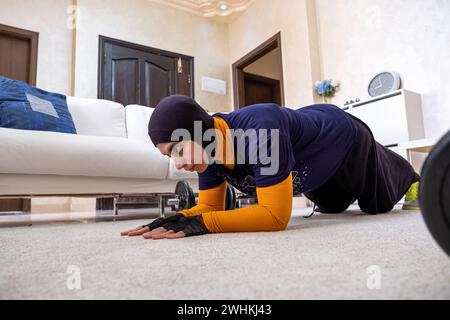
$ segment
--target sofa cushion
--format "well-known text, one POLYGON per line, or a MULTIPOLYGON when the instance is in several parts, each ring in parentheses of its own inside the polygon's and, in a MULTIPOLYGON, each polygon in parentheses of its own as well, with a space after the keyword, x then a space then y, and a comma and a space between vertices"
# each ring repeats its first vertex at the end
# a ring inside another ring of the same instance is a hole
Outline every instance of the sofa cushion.
POLYGON ((139 105, 128 105, 125 109, 126 115, 126 119, 127 135, 129 139, 144 141, 150 143, 152 143, 148 134, 148 125, 152 114, 154 109, 147 107, 139 105))
POLYGON ((72 135, 50 132, 21 130, 0 128, 0 150, 2 150, 2 159, 0 163, 0 174, 35 174, 104 177, 137 178, 148 179, 166 179, 168 175, 169 160, 160 154, 156 148, 149 147, 148 143, 121 138, 78 135, 72 135))
POLYGON ((169 168, 168 179, 173 180, 194 180, 198 179, 198 175, 196 172, 192 172, 184 170, 185 169, 178 170, 173 159, 170 159, 169 166, 169 168))
POLYGON ((34 87, 26 83, 0 76, 0 127, 30 130, 52 131, 73 134, 77 133, 70 113, 66 101, 66 96, 60 94, 48 92, 34 87))
POLYGON ((77 98, 68 96, 67 99, 67 103, 77 130, 78 134, 94 136, 116 137, 126 138, 125 111, 124 106, 118 103, 106 100, 77 98))
MULTIPOLYGON (((129 139, 145 141, 151 143, 151 140, 148 133, 148 127, 151 116, 155 108, 151 108, 139 105, 129 105, 125 107, 126 117, 127 135, 129 139)), ((208 112, 211 116, 217 114, 214 112, 208 112)))
MULTIPOLYGON (((138 105, 129 105, 125 108, 126 112, 127 134, 129 139, 134 140, 145 142, 158 153, 159 151, 153 144, 148 134, 148 125, 149 121, 154 109, 138 105)), ((186 180, 184 179, 194 180, 198 178, 197 173, 192 173, 185 170, 177 170, 173 159, 170 159, 169 168, 168 179, 173 180, 186 180)))

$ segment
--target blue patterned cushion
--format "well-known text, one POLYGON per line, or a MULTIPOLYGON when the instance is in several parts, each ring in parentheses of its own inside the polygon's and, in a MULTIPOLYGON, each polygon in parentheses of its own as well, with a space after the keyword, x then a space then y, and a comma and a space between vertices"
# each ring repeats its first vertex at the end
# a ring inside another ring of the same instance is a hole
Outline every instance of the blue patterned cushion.
POLYGON ((76 129, 67 105, 66 96, 59 94, 47 92, 20 81, 14 80, 0 76, 0 127, 29 130, 48 131, 76 134, 76 129))

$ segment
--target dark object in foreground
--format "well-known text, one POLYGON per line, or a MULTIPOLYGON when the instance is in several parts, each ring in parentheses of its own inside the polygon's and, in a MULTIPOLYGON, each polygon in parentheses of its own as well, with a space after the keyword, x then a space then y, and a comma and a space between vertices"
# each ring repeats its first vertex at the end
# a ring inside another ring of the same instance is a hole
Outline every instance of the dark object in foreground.
POLYGON ((438 143, 430 154, 424 165, 422 173, 422 179, 420 186, 419 200, 425 222, 427 226, 434 238, 444 251, 450 256, 450 132, 448 132, 438 143))

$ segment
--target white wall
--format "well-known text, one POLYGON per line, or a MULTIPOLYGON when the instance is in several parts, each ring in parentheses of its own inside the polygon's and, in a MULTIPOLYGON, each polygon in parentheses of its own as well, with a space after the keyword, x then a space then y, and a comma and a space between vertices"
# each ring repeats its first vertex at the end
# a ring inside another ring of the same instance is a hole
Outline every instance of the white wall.
POLYGON ((72 0, 22 0, 18 1, 4 0, 0 0, 0 23, 7 25, 32 31, 39 32, 38 60, 37 69, 37 86, 45 90, 58 92, 64 94, 70 94, 71 67, 72 59, 72 40, 71 38, 72 32, 67 26, 68 15, 67 8, 72 4, 72 0))
POLYGON ((281 31, 285 97, 285 106, 296 108, 310 104, 314 102, 313 83, 313 75, 315 60, 315 51, 311 50, 310 41, 315 35, 308 22, 309 0, 257 0, 241 16, 231 23, 229 27, 230 55, 230 65, 237 61, 274 35, 281 31))
POLYGON ((217 23, 204 18, 146 0, 78 0, 80 15, 80 23, 77 33, 76 78, 75 94, 80 97, 97 98, 98 47, 99 35, 110 37, 195 57, 195 98, 202 106, 210 111, 228 111, 231 107, 231 97, 230 93, 224 96, 201 91, 201 76, 208 76, 226 80, 230 85, 229 62, 228 31, 227 25, 217 23))
MULTIPOLYGON (((450 93, 447 82, 450 77, 450 0, 258 0, 245 12, 228 26, 145 0, 79 0, 81 22, 78 34, 75 94, 79 96, 95 98, 97 94, 97 78, 98 38, 99 34, 185 54, 195 56, 195 77, 196 99, 210 111, 222 111, 232 109, 230 65, 281 30, 282 35, 284 75, 286 106, 298 107, 320 101, 313 91, 313 83, 320 78, 334 78, 342 81, 341 90, 332 102, 339 104, 357 97, 363 99, 367 96, 366 87, 371 76, 383 69, 394 69, 401 73, 405 88, 422 94, 426 133, 428 137, 438 136, 450 128, 450 93), (204 75, 227 80, 229 90, 225 97, 201 91, 201 78, 204 75)), ((72 0, 0 0, 0 23, 39 32, 37 87, 70 95, 72 52, 72 32, 67 26, 68 17, 67 8, 72 4, 72 0)))
POLYGON ((423 94, 423 110, 427 137, 439 136, 450 128, 450 49, 450 0, 317 0, 317 7, 323 77, 341 80, 342 88, 333 102, 342 103, 356 97, 363 99, 367 97, 367 86, 371 76, 386 69, 398 71, 402 76, 405 88, 423 94))
POLYGON ((280 48, 278 48, 273 50, 256 61, 245 68, 244 67, 244 72, 262 76, 267 77, 272 79, 281 80, 282 76, 282 67, 279 62, 280 60, 280 56, 281 52, 280 48))

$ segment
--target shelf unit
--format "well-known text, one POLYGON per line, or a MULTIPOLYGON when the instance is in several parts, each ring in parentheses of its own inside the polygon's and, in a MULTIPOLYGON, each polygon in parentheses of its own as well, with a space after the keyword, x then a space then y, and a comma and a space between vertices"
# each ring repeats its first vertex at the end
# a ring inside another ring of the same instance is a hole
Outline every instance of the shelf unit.
POLYGON ((383 145, 390 148, 395 149, 401 144, 411 141, 425 139, 425 134, 422 110, 421 94, 402 89, 364 101, 363 101, 340 107, 344 110, 364 121, 371 129, 377 141, 383 145))

